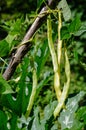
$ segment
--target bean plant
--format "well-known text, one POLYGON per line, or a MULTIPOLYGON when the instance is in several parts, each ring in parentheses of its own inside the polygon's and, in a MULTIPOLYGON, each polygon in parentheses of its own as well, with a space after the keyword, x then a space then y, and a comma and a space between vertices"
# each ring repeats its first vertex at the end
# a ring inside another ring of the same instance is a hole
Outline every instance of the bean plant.
POLYGON ((7 34, 4 38, 0 40, 0 129, 3 130, 85 130, 86 126, 86 112, 85 99, 86 95, 85 88, 86 83, 83 75, 78 83, 80 84, 76 84, 76 77, 78 77, 78 73, 76 73, 79 69, 79 64, 86 72, 86 64, 82 57, 82 53, 85 57, 86 54, 82 46, 83 45, 77 38, 85 37, 86 28, 85 23, 81 21, 81 17, 79 14, 75 15, 72 12, 66 0, 62 0, 58 2, 54 9, 50 6, 45 0, 39 1, 37 5, 37 10, 35 13, 31 12, 25 15, 27 17, 20 16, 16 16, 16 19, 13 18, 8 20, 1 21, 0 24, 1 28, 7 32, 7 34), (25 35, 28 26, 33 28, 36 21, 41 18, 45 18, 44 19, 43 25, 41 24, 40 28, 32 29, 37 31, 29 32, 34 34, 28 38, 27 37, 28 33, 25 35), (45 5, 45 10, 38 13, 42 5, 45 5), (8 71, 10 65, 12 70, 8 71), (14 61, 17 57, 17 62, 14 61), (9 77, 9 73, 12 73, 9 77), (79 54, 80 56, 80 62, 79 59, 79 54))

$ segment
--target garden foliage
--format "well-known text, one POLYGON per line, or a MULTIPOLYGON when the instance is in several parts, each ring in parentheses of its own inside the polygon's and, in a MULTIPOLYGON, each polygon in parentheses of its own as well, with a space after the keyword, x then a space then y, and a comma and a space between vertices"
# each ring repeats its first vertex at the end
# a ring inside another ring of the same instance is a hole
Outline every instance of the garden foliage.
MULTIPOLYGON (((81 13, 79 10, 81 6, 74 8, 74 3, 70 3, 65 0, 59 1, 55 9, 48 9, 43 15, 47 14, 47 19, 34 35, 32 39, 32 45, 30 49, 21 62, 17 67, 15 73, 9 81, 4 80, 3 74, 5 70, 9 64, 9 60, 11 60, 11 57, 21 45, 21 42, 28 28, 32 25, 34 20, 38 17, 38 13, 43 6, 47 6, 47 2, 44 0, 38 0, 36 5, 33 0, 29 2, 24 3, 24 6, 16 10, 16 8, 13 13, 13 10, 15 7, 20 7, 19 4, 21 4, 22 0, 18 2, 14 0, 7 0, 7 3, 5 0, 1 3, 0 7, 2 10, 0 17, 0 33, 4 35, 0 35, 0 129, 3 130, 86 130, 86 100, 85 102, 86 94, 86 80, 85 82, 86 76, 85 74, 86 70, 86 47, 85 43, 86 37, 86 26, 84 14, 84 7, 81 13), (9 10, 10 14, 5 14, 6 10, 9 10), (21 9, 24 9, 18 13, 21 9)), ((24 44, 29 44, 28 42, 24 44)))

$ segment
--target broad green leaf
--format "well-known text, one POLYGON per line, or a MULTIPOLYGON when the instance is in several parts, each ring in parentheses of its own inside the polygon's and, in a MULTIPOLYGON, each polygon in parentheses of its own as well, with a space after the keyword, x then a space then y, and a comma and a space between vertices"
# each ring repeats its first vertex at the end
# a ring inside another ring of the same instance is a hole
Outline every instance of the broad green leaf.
POLYGON ((41 122, 41 126, 42 130, 50 129, 52 125, 52 119, 51 121, 53 114, 54 110, 57 104, 57 101, 52 101, 54 102, 51 102, 45 107, 44 112, 44 118, 39 122, 41 122), (48 124, 49 121, 50 124, 48 124))
POLYGON ((0 40, 0 57, 4 57, 4 56, 8 55, 9 51, 9 44, 4 38, 1 42, 0 40))
POLYGON ((86 32, 81 35, 81 39, 86 39, 86 32))
MULTIPOLYGON (((45 109, 44 109, 44 116, 43 119, 41 119, 39 118, 39 108, 38 107, 34 109, 34 119, 32 124, 32 127, 31 130, 47 130, 47 129, 50 129, 52 127, 52 118, 51 118, 53 114, 53 112, 57 104, 57 101, 54 101, 48 104, 48 105, 45 107, 45 109), (48 122, 50 122, 48 123, 48 122), (49 123, 51 123, 49 124, 49 123)), ((51 129, 54 130, 54 128, 51 129)), ((55 126, 55 127, 57 127, 55 126)))
POLYGON ((7 125, 7 118, 6 114, 2 111, 0 109, 0 130, 8 130, 7 125))
POLYGON ((86 106, 83 106, 79 109, 78 110, 76 115, 76 119, 77 117, 79 121, 80 120, 84 122, 86 125, 86 106))
POLYGON ((75 36, 79 36, 83 34, 85 31, 86 33, 86 23, 82 23, 81 27, 79 29, 74 35, 75 36))
POLYGON ((34 120, 33 121, 31 130, 42 130, 42 129, 39 118, 38 113, 39 115, 39 108, 37 108, 39 107, 35 108, 34 113, 34 120))
POLYGON ((13 93, 13 92, 10 86, 7 82, 2 76, 0 73, 0 94, 6 94, 13 93))
POLYGON ((77 110, 78 106, 78 102, 82 99, 85 94, 84 90, 83 92, 82 90, 80 93, 73 97, 69 99, 68 100, 67 105, 66 105, 68 110, 72 113, 73 113, 77 110))
POLYGON ((70 33, 70 34, 74 34, 80 29, 81 25, 81 21, 79 16, 76 16, 74 20, 72 21, 68 27, 68 29, 70 33))
POLYGON ((74 120, 74 122, 72 128, 68 129, 69 130, 82 130, 83 128, 83 123, 77 120, 74 120))
POLYGON ((78 54, 82 56, 82 55, 84 52, 84 48, 82 47, 78 49, 77 52, 78 54))
POLYGON ((76 16, 76 18, 68 25, 67 23, 67 25, 62 27, 61 32, 61 38, 62 40, 67 39, 69 39, 72 35, 77 36, 79 35, 76 35, 80 29, 81 25, 81 21, 79 17, 80 16, 76 16))
POLYGON ((45 107, 44 112, 44 120, 46 120, 46 121, 50 119, 50 118, 53 114, 54 110, 57 105, 57 101, 54 101, 50 103, 45 107))
POLYGON ((78 108, 78 103, 82 98, 85 94, 85 92, 81 91, 81 92, 74 97, 73 97, 69 99, 68 100, 68 101, 66 105, 66 109, 63 110, 60 115, 59 119, 58 119, 61 125, 61 129, 64 130, 66 128, 70 128, 68 129, 72 128, 75 121, 75 116, 74 115, 76 111, 78 108))
POLYGON ((67 21, 71 19, 71 11, 68 5, 66 0, 61 0, 58 5, 58 7, 57 5, 58 9, 62 9, 63 16, 65 21, 67 21))
POLYGON ((70 33, 68 29, 68 27, 64 26, 66 27, 62 27, 61 32, 61 38, 62 40, 67 39, 69 39, 71 37, 70 33))

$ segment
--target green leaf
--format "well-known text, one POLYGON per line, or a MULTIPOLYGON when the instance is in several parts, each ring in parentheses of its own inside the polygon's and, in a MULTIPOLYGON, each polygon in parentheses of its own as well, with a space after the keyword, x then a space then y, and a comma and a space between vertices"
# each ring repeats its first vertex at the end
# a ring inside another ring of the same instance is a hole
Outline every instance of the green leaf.
POLYGON ((18 115, 22 115, 21 114, 26 112, 27 107, 29 100, 29 99, 31 92, 32 88, 31 83, 30 83, 25 80, 29 77, 27 77, 28 73, 28 64, 29 62, 28 57, 25 57, 22 65, 22 70, 21 68, 22 72, 21 77, 19 83, 18 84, 19 90, 17 94, 16 93, 16 97, 13 95, 9 94, 1 97, 0 101, 0 105, 3 106, 4 106, 10 109, 18 115))
POLYGON ((78 54, 76 48, 74 51, 74 57, 77 62, 78 60, 78 54))
POLYGON ((15 39, 16 35, 17 34, 13 35, 9 34, 8 35, 5 39, 7 42, 8 44, 9 42, 9 48, 10 48, 15 45, 12 44, 14 39, 15 39))
POLYGON ((18 130, 17 127, 17 120, 18 116, 16 114, 12 113, 12 118, 10 120, 11 129, 9 130, 18 130))
POLYGON ((70 128, 68 129, 72 128, 75 121, 75 119, 74 115, 76 111, 78 108, 78 103, 82 98, 85 94, 85 92, 81 91, 81 92, 74 97, 73 97, 69 99, 68 100, 67 104, 66 105, 66 109, 63 110, 60 115, 59 119, 58 119, 61 125, 61 129, 64 130, 66 128, 70 128))
MULTIPOLYGON (((76 17, 68 26, 68 24, 62 27, 61 32, 61 38, 62 40, 67 39, 69 39, 72 35, 77 36, 79 35, 75 35, 79 33, 78 32, 80 29, 81 25, 81 21, 79 17, 80 16, 76 16, 76 17)), ((82 31, 82 33, 83 33, 83 32, 82 31)))
POLYGON ((61 32, 61 38, 62 40, 69 39, 71 37, 70 33, 68 29, 68 27, 64 26, 66 27, 62 27, 61 32))
POLYGON ((46 121, 50 119, 50 118, 53 114, 54 110, 57 105, 57 101, 54 101, 50 103, 45 107, 44 112, 44 120, 46 120, 46 121))
POLYGON ((77 117, 79 121, 80 119, 81 123, 83 121, 86 125, 86 106, 81 107, 77 112, 76 117, 76 119, 77 117))
MULTIPOLYGON (((45 109, 44 109, 44 116, 43 119, 41 119, 39 118, 39 108, 38 107, 34 109, 34 120, 33 121, 31 130, 47 130, 47 129, 51 128, 52 125, 52 121, 51 118, 53 114, 53 112, 57 104, 57 101, 54 101, 48 104, 48 105, 45 107, 45 109), (49 123, 48 123, 49 120, 49 123), (51 123, 49 124, 49 123, 51 123)), ((53 127, 52 129, 54 129, 53 127)), ((56 127, 56 126, 55 126, 56 127)))
POLYGON ((41 91, 43 87, 45 87, 49 80, 50 81, 52 78, 51 71, 47 70, 49 71, 47 71, 43 74, 44 76, 42 80, 42 82, 41 80, 37 87, 37 91, 36 96, 37 97, 40 92, 41 91))
POLYGON ((51 102, 45 107, 44 112, 44 118, 40 121, 42 129, 42 130, 46 130, 46 128, 50 128, 52 126, 52 122, 51 118, 53 114, 55 108, 57 104, 57 101, 52 101, 54 102, 51 102), (51 123, 49 126, 50 121, 51 123), (48 124, 48 122, 49 122, 49 123, 48 124))
POLYGON ((2 76, 0 73, 0 94, 6 94, 13 93, 13 92, 10 86, 7 82, 2 76))
POLYGON ((45 0, 37 0, 37 8, 41 8, 40 7, 44 1, 45 0))
POLYGON ((57 127, 57 126, 58 125, 54 124, 51 129, 52 130, 58 130, 57 127))
POLYGON ((74 119, 73 127, 72 125, 71 129, 68 130, 82 130, 83 128, 83 123, 79 122, 81 121, 75 120, 74 119))
POLYGON ((33 121, 31 130, 42 130, 42 129, 39 118, 38 113, 39 115, 39 108, 37 108, 39 107, 35 108, 34 113, 34 120, 33 121))
MULTIPOLYGON (((22 115, 22 116, 18 118, 17 123, 18 128, 20 128, 21 130, 23 124, 24 125, 29 127, 27 128, 31 130, 30 124, 32 121, 33 117, 30 117, 26 118, 25 115, 22 115)), ((31 125, 32 125, 32 124, 31 123, 31 125)))
POLYGON ((3 113, 0 109, 0 130, 8 130, 7 127, 7 117, 4 112, 3 113))
POLYGON ((42 42, 38 48, 35 58, 35 62, 34 62, 36 70, 37 70, 37 75, 38 79, 44 66, 46 61, 49 54, 49 51, 47 39, 46 38, 43 42, 43 44, 42 42))
POLYGON ((6 56, 9 52, 9 46, 8 42, 4 39, 1 41, 0 42, 0 57, 2 57, 6 56))
POLYGON ((74 35, 75 36, 79 36, 83 34, 85 31, 86 33, 86 23, 82 23, 81 27, 79 29, 74 35))
POLYGON ((17 35, 21 32, 22 26, 22 19, 20 19, 22 18, 18 19, 12 23, 12 26, 10 28, 10 34, 13 35, 17 35))
POLYGON ((63 16, 65 21, 67 21, 71 19, 71 11, 68 5, 66 0, 61 0, 58 5, 58 9, 62 9, 63 16))
POLYGON ((72 21, 68 27, 68 29, 70 33, 70 34, 74 34, 80 29, 81 25, 81 21, 79 16, 76 16, 74 20, 72 21))
POLYGON ((29 82, 27 81, 29 77, 27 76, 28 74, 28 67, 29 61, 28 57, 25 57, 23 63, 21 67, 22 67, 22 73, 19 83, 19 91, 17 96, 16 105, 16 109, 18 114, 21 115, 21 114, 26 112, 27 107, 29 100, 32 88, 32 86, 31 82, 29 82))
MULTIPOLYGON (((19 109, 15 107, 17 107, 16 104, 16 98, 15 98, 10 94, 6 93, 8 94, 2 94, 0 97, 0 106, 2 106, 3 108, 3 106, 10 109, 11 110, 13 110, 11 111, 18 114, 17 109, 19 109)), ((6 82, 5 80, 4 84, 6 82)))

